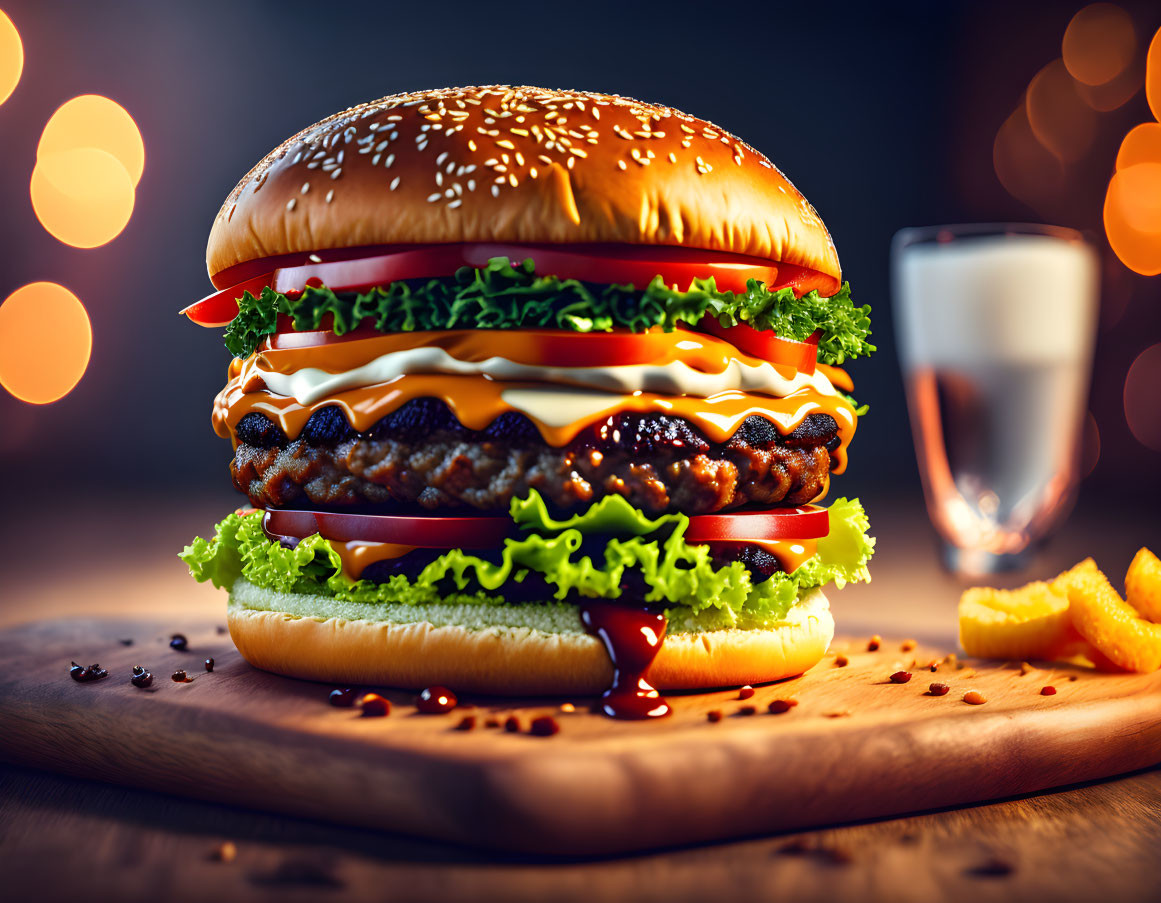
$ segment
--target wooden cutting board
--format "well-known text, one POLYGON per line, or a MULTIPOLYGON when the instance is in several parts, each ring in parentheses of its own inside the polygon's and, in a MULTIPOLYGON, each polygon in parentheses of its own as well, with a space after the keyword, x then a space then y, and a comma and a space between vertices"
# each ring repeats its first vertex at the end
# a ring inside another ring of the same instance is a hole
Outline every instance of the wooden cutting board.
POLYGON ((943 663, 935 674, 924 668, 949 650, 921 647, 903 652, 897 637, 868 652, 866 640, 838 640, 824 662, 804 677, 758 688, 752 699, 740 700, 738 690, 672 696, 674 715, 651 723, 615 722, 586 710, 591 700, 575 699, 576 713, 560 712, 562 700, 506 701, 470 700, 475 706, 437 717, 415 713, 412 693, 385 691, 394 708, 385 719, 327 705, 328 686, 286 679, 250 668, 211 622, 72 620, 25 625, 0 632, 0 757, 19 764, 210 800, 511 851, 569 855, 604 854, 804 828, 999 798, 1131 771, 1161 761, 1161 675, 1112 675, 1054 664, 1022 675, 1019 663, 943 663), (111 677, 94 683, 75 683, 66 672, 73 660, 108 667, 111 677), (525 732, 532 716, 556 717, 561 731, 545 738, 525 732), (135 663, 152 669, 156 681, 149 691, 133 688, 127 678, 135 663), (526 728, 521 734, 483 726, 514 713, 526 728), (767 713, 771 700, 793 698, 799 704, 783 715, 767 713), (189 652, 167 648, 174 629, 189 636, 189 652), (965 690, 980 690, 988 703, 970 706, 961 700, 965 690), (924 694, 936 679, 952 687, 943 698, 924 694), (905 684, 890 683, 889 674, 904 667, 915 675, 905 684), (196 680, 175 684, 168 675, 182 667, 196 680), (467 713, 477 716, 473 731, 454 729, 467 713), (836 666, 836 652, 850 656, 846 667, 836 666), (201 664, 210 655, 217 663, 211 674, 201 664), (706 719, 712 709, 725 715, 717 724, 706 719))

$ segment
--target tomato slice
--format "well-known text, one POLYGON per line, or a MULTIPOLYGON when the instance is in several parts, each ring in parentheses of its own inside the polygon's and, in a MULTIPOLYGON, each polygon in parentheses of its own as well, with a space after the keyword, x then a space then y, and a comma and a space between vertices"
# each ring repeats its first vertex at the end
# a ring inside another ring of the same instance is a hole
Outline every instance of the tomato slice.
POLYGON ((659 274, 669 284, 685 289, 693 279, 713 277, 721 290, 744 291, 748 279, 757 279, 772 289, 790 287, 799 295, 816 288, 825 293, 837 290, 838 280, 814 270, 736 254, 668 247, 601 244, 549 245, 525 244, 456 243, 405 247, 340 249, 309 254, 284 255, 231 267, 214 277, 214 284, 221 290, 180 311, 201 326, 222 326, 236 315, 236 300, 246 290, 256 293, 266 284, 283 293, 302 290, 309 280, 317 280, 337 291, 356 291, 398 280, 449 276, 462 266, 482 267, 492 257, 505 256, 516 261, 533 258, 538 272, 599 283, 632 284, 642 288, 659 274))
MULTIPOLYGON (((504 538, 518 534, 510 518, 503 516, 476 516, 376 515, 270 509, 264 513, 263 527, 269 534, 304 538, 316 533, 336 541, 362 541, 405 544, 421 548, 493 548, 502 545, 504 538)), ((829 527, 828 509, 809 505, 796 508, 692 516, 685 537, 691 543, 821 538, 827 535, 829 527)))
POLYGON ((813 375, 817 362, 817 347, 821 332, 817 331, 805 341, 792 340, 780 337, 770 330, 758 330, 745 323, 723 328, 714 317, 707 315, 698 324, 699 329, 723 339, 748 355, 780 364, 785 364, 809 375, 813 375))
POLYGON ((361 541, 403 544, 421 548, 461 548, 474 549, 500 546, 506 536, 515 531, 511 518, 500 516, 461 516, 443 517, 419 515, 413 516, 355 514, 271 509, 264 513, 263 527, 270 534, 303 538, 317 533, 325 538, 343 542, 361 541))
POLYGON ((819 506, 808 505, 803 507, 692 516, 685 536, 686 540, 694 543, 705 542, 788 539, 809 539, 825 537, 829 531, 829 515, 827 509, 819 506))

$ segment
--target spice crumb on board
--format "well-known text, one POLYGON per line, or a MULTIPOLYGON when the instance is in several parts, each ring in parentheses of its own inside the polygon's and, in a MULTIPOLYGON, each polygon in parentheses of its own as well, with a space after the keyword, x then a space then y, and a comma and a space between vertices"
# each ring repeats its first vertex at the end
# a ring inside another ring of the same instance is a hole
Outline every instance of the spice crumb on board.
POLYGON ((889 676, 889 680, 893 683, 899 684, 908 683, 913 675, 907 671, 901 670, 893 673, 889 676))
POLYGON ((721 710, 716 709, 708 711, 706 716, 708 721, 711 723, 717 723, 722 720, 723 714, 721 710))
POLYGON ((1028 662, 1025 661, 1020 663, 1019 667, 1020 675, 1024 676, 1036 670, 1037 669, 1028 662))
POLYGON ((755 694, 754 688, 750 685, 745 685, 740 688, 738 694, 738 699, 745 700, 752 698, 755 694))
POLYGON ((972 705, 981 705, 987 703, 987 698, 981 692, 974 690, 970 690, 965 693, 962 698, 963 702, 972 705))
POLYGON ((867 650, 872 652, 880 649, 882 641, 881 635, 872 635, 867 644, 867 650))
POLYGON ((465 715, 456 726, 454 730, 461 731, 468 731, 473 730, 476 726, 476 717, 473 715, 465 715))
POLYGON ((1055 695, 1057 691, 1055 687, 1051 685, 1046 685, 1040 690, 1040 695, 1047 696, 1055 695))
POLYGON ((390 714, 390 705, 389 701, 380 695, 375 693, 366 693, 359 702, 363 717, 383 717, 390 714))
POLYGON ((836 656, 834 663, 836 667, 846 667, 849 663, 849 659, 846 655, 840 654, 836 656))
POLYGON ((519 733, 522 729, 522 725, 519 718, 515 715, 511 715, 504 721, 504 731, 511 733, 519 733))
POLYGON ((901 651, 906 652, 914 650, 918 644, 916 640, 908 639, 901 642, 901 651))
POLYGON ((768 711, 772 714, 784 714, 799 704, 796 699, 775 699, 768 704, 768 711))
POLYGON ((182 634, 178 633, 170 636, 169 646, 176 651, 186 651, 188 648, 188 639, 182 634))
POLYGON ((935 696, 946 696, 950 689, 949 684, 938 682, 929 684, 928 695, 935 696))
POLYGON ((757 707, 753 705, 743 705, 738 708, 737 715, 742 716, 751 716, 757 713, 757 707))
POLYGON ((549 715, 542 715, 532 719, 529 729, 529 733, 534 736, 546 737, 555 735, 559 732, 560 728, 559 724, 553 716, 549 715))
POLYGON ((178 670, 173 672, 171 676, 172 681, 179 683, 186 683, 193 682, 193 678, 190 678, 185 670, 178 670))

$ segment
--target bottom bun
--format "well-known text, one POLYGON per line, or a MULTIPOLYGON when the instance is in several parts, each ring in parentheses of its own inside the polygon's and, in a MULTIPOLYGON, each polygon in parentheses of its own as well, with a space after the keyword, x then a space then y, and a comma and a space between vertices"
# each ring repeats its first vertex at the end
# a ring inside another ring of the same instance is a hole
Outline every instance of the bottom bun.
MULTIPOLYGON (((257 668, 298 678, 344 684, 383 685, 414 689, 441 683, 459 691, 504 695, 598 694, 610 686, 614 672, 603 644, 583 630, 576 606, 563 603, 504 605, 359 605, 313 595, 282 593, 260 589, 242 579, 231 590, 228 622, 231 635, 242 656, 257 668)), ((793 607, 779 627, 668 632, 647 677, 659 690, 699 689, 760 683, 799 675, 820 661, 833 638, 834 624, 825 595, 815 588, 793 607)))

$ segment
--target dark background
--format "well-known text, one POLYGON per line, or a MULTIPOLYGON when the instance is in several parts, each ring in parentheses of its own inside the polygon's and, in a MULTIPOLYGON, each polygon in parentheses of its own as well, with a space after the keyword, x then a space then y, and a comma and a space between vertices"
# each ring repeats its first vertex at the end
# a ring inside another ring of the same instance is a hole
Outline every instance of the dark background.
MULTIPOLYGON (((122 510, 186 498, 234 500, 227 473, 229 449, 209 428, 210 403, 223 382, 228 357, 216 331, 200 330, 175 312, 210 291, 203 254, 212 217, 239 176, 283 138, 333 111, 386 94, 433 86, 511 82, 619 93, 668 104, 717 122, 768 154, 814 203, 833 234, 857 301, 871 304, 879 354, 852 367, 859 399, 872 405, 855 441, 849 475, 836 481, 835 494, 915 493, 918 485, 895 350, 889 302, 888 253, 891 235, 902 226, 965 221, 1040 220, 1042 215, 1009 196, 992 170, 992 142, 1035 72, 1060 54, 1061 35, 1081 3, 942 2, 900 3, 632 4, 200 2, 9 2, 3 3, 24 40, 26 60, 21 84, 0 110, 0 298, 31 280, 56 280, 80 295, 92 318, 94 342, 89 372, 68 398, 47 407, 30 407, 0 392, 0 497, 5 505, 113 500, 122 510), (84 92, 109 95, 132 113, 145 137, 146 166, 132 220, 120 237, 101 249, 79 250, 60 245, 38 225, 28 200, 28 185, 40 129, 59 103, 84 92)), ((1091 407, 1102 438, 1102 457, 1084 487, 1085 497, 1112 499, 1145 517, 1161 497, 1160 455, 1141 446, 1127 429, 1121 397, 1125 374, 1136 354, 1161 339, 1161 281, 1132 276, 1110 262, 1091 407)), ((1095 148, 1072 175, 1051 219, 1100 234, 1100 206, 1120 138, 1131 125, 1150 118, 1142 93, 1119 110, 1101 115, 1095 148)), ((1126 3, 1145 42, 1161 22, 1161 12, 1151 4, 1126 3)))

